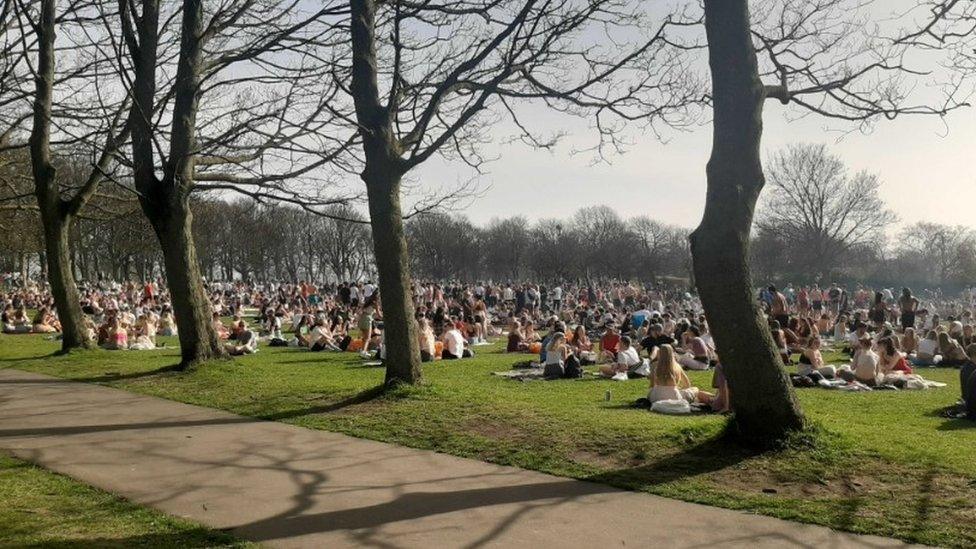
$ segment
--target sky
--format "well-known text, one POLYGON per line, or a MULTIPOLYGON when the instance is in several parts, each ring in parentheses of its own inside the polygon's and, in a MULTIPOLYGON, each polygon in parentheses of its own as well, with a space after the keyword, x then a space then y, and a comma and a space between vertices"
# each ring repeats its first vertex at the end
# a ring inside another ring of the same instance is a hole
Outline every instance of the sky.
MULTIPOLYGON (((650 135, 638 136, 629 151, 608 164, 592 165, 593 155, 573 154, 568 143, 552 151, 535 150, 520 144, 498 146, 497 159, 486 165, 478 180, 483 194, 457 210, 479 224, 496 217, 523 215, 530 219, 567 217, 582 206, 604 204, 612 207, 623 217, 646 215, 664 222, 692 228, 700 221, 705 199, 705 167, 711 148, 711 127, 706 125, 687 132, 671 132, 665 144, 650 135)), ((815 116, 789 121, 779 103, 767 102, 764 113, 763 158, 791 143, 824 143, 853 171, 865 170, 881 175, 881 196, 898 217, 900 226, 918 221, 933 221, 976 228, 976 108, 957 111, 943 121, 936 117, 903 118, 878 123, 870 134, 841 132, 815 116)), ((418 181, 437 181, 449 186, 472 176, 471 169, 456 163, 431 161, 414 176, 418 181)), ((585 137, 593 136, 585 126, 575 129, 585 137)))
MULTIPOLYGON (((556 118, 548 114, 532 113, 528 119, 540 128, 569 128, 566 143, 552 151, 534 150, 522 144, 503 145, 505 130, 498 129, 491 155, 498 159, 485 165, 478 181, 484 193, 455 210, 482 224, 493 218, 523 215, 531 220, 569 216, 579 207, 606 204, 625 217, 645 215, 664 222, 692 228, 700 221, 705 197, 705 167, 711 148, 711 127, 706 124, 689 131, 665 131, 663 144, 652 135, 631 134, 634 142, 626 154, 614 158, 611 164, 592 165, 593 155, 571 153, 574 144, 591 142, 594 135, 586 123, 556 118)), ((853 171, 866 170, 881 176, 881 196, 900 221, 891 231, 920 220, 976 227, 976 108, 961 109, 944 119, 934 116, 919 116, 880 121, 868 133, 848 132, 852 128, 813 115, 795 120, 797 112, 770 100, 764 107, 763 158, 792 143, 824 143, 853 171)), ((462 164, 431 160, 412 175, 419 182, 449 187, 472 177, 472 171, 462 164)), ((874 4, 872 17, 882 20, 894 11, 913 5, 915 0, 885 0, 874 4)))

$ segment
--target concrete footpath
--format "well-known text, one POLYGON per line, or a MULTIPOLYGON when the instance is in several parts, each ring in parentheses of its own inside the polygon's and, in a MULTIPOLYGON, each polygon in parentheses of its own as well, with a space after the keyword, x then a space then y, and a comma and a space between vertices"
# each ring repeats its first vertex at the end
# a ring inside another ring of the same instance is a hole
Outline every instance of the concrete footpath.
POLYGON ((135 501, 274 547, 546 547, 827 547, 904 547, 900 541, 839 533, 828 529, 613 489, 605 486, 273 422, 263 421, 90 384, 82 384, 9 369, 0 371, 0 450, 135 501))

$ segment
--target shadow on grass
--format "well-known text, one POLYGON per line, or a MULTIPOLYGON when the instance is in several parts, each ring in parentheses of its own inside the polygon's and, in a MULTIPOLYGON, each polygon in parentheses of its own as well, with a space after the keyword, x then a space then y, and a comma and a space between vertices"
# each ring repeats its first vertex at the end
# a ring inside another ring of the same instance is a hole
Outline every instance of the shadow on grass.
POLYGON ((261 419, 272 421, 279 421, 311 415, 335 412, 351 406, 365 403, 381 397, 386 394, 385 387, 381 385, 360 392, 353 396, 336 402, 324 405, 307 407, 270 414, 255 416, 261 419))
POLYGON ((104 383, 145 378, 163 374, 174 373, 190 373, 191 371, 183 368, 178 364, 173 364, 146 371, 128 373, 114 372, 108 372, 101 375, 85 377, 71 378, 71 381, 91 383, 104 383))
POLYGON ((685 448, 677 452, 663 456, 653 462, 629 468, 623 468, 585 477, 584 480, 632 490, 642 491, 654 486, 678 481, 691 477, 719 471, 738 464, 762 453, 737 444, 724 432, 716 436, 685 448))
POLYGON ((11 357, 0 358, 0 363, 9 363, 13 364, 33 361, 61 356, 65 356, 61 350, 56 351, 35 356, 17 357, 9 358, 11 357))

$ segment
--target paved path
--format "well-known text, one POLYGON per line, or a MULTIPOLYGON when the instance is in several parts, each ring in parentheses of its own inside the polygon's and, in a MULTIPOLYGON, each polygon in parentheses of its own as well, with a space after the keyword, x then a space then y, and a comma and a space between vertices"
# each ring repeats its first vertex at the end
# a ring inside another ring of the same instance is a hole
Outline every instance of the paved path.
POLYGON ((690 547, 902 547, 899 541, 838 533, 831 530, 613 489, 605 486, 277 423, 255 420, 222 412, 89 384, 81 384, 13 370, 0 370, 0 449, 140 503, 215 527, 227 528, 240 537, 279 547, 337 548, 350 546, 403 547, 690 547))

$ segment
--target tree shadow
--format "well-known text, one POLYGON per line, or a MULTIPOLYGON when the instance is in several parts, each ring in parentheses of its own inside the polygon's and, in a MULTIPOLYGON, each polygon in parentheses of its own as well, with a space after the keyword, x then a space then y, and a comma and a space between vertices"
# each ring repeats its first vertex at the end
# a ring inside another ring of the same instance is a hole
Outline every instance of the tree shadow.
POLYGON ((49 358, 64 356, 60 350, 35 356, 17 357, 10 357, 0 358, 0 363, 12 363, 10 364, 34 361, 49 358))
POLYGON ((172 364, 151 370, 127 373, 115 372, 107 372, 101 375, 75 378, 71 378, 71 381, 91 383, 105 383, 151 377, 163 374, 173 374, 190 373, 190 370, 183 369, 180 364, 172 364))
POLYGON ((353 405, 362 404, 379 398, 386 395, 386 386, 380 385, 360 392, 348 398, 332 403, 324 405, 307 407, 287 411, 255 416, 260 419, 271 421, 281 421, 311 415, 328 413, 337 411, 353 405))
POLYGON ((652 462, 633 467, 617 469, 585 477, 586 481, 601 483, 629 490, 643 491, 651 487, 721 470, 734 466, 748 459, 761 455, 760 451, 743 446, 733 441, 726 431, 676 452, 661 457, 652 462))

